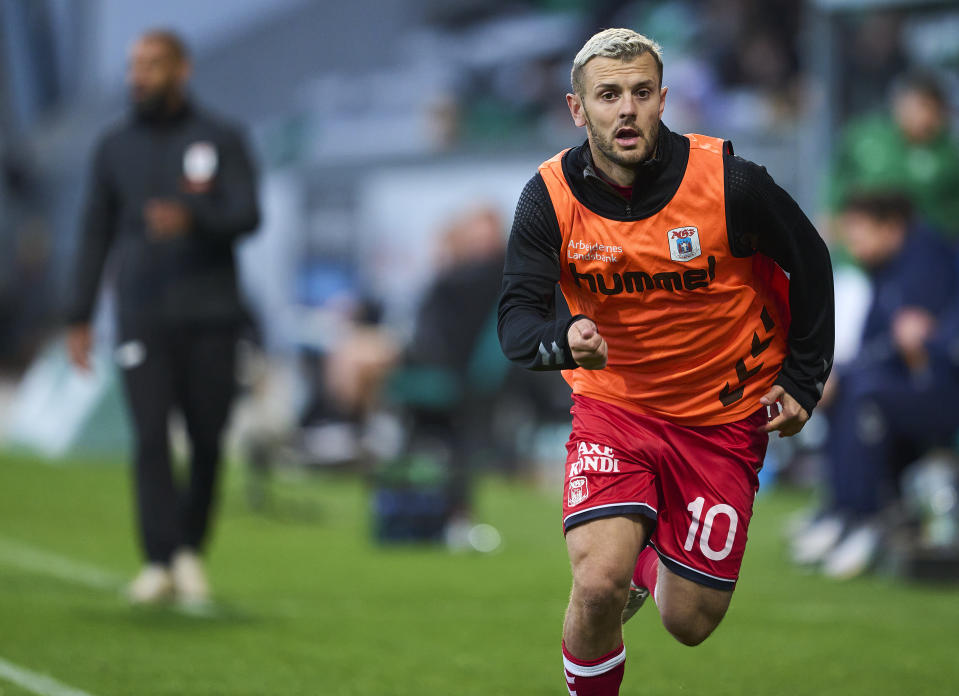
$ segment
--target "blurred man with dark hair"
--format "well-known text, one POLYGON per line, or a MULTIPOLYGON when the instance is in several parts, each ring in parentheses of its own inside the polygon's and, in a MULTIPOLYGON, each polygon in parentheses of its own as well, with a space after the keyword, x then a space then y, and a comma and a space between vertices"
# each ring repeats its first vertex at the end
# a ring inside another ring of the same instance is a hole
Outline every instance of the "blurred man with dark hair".
POLYGON ((959 391, 959 376, 944 345, 951 343, 940 324, 955 309, 959 287, 956 252, 937 234, 915 221, 909 200, 897 191, 874 191, 849 196, 840 219, 843 239, 853 259, 867 272, 872 284, 872 299, 863 328, 860 351, 854 361, 833 371, 822 402, 829 414, 829 435, 826 452, 827 508, 798 533, 793 542, 793 556, 798 563, 822 563, 823 572, 837 578, 849 578, 866 570, 879 550, 883 531, 880 513, 896 496, 896 474, 931 447, 949 445, 959 427, 959 412, 951 405, 959 391))
POLYGON ((206 601, 209 590, 199 557, 206 539, 221 451, 221 439, 234 393, 234 350, 239 325, 245 316, 237 289, 234 243, 259 224, 253 167, 239 129, 197 108, 186 92, 191 66, 183 41, 173 32, 157 30, 144 33, 132 47, 128 75, 131 103, 131 116, 107 131, 96 146, 79 246, 77 273, 69 310, 68 348, 72 360, 81 370, 89 370, 92 342, 90 321, 107 256, 113 256, 119 342, 115 355, 123 374, 135 435, 136 502, 147 565, 128 589, 132 601, 155 602, 175 594, 186 602, 206 601), (168 421, 173 408, 184 416, 191 449, 191 465, 187 485, 177 485, 171 464, 168 421))

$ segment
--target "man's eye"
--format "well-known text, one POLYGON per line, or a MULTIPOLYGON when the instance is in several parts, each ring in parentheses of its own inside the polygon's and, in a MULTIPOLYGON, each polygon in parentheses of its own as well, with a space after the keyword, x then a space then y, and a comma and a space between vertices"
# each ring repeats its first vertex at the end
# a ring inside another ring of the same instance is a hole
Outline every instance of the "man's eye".
POLYGON ((611 100, 615 98, 615 93, 609 92, 605 92, 601 94, 601 99, 606 100, 611 100))
POLYGON ((646 89, 641 89, 636 92, 636 93, 639 98, 644 99, 648 98, 651 94, 650 90, 646 89))

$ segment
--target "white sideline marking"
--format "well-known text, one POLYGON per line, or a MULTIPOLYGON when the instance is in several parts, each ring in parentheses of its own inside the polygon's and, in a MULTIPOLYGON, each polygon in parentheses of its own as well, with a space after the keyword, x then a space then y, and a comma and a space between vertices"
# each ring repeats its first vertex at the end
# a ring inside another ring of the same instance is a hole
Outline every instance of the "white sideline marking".
POLYGON ((119 576, 91 565, 86 564, 21 542, 17 542, 0 536, 0 563, 49 576, 72 583, 99 590, 115 591, 122 587, 124 581, 119 576))
MULTIPOLYGON (((71 584, 84 586, 96 590, 118 593, 122 591, 125 584, 124 579, 116 574, 31 545, 0 536, 0 564, 54 578, 71 584)), ((175 613, 195 618, 217 618, 221 613, 217 606, 211 603, 195 604, 174 603, 171 608, 175 613)))
POLYGON ((66 685, 46 675, 32 671, 12 663, 0 657, 0 678, 12 683, 40 696, 93 696, 87 692, 66 685))

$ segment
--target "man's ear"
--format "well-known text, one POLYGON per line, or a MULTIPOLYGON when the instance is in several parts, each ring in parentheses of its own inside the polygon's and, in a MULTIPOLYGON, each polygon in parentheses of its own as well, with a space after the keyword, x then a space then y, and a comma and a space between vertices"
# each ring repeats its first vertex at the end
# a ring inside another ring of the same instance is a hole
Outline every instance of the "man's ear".
POLYGON ((584 110, 581 98, 576 94, 568 93, 566 96, 567 103, 575 125, 578 127, 583 127, 586 125, 585 110, 584 110))

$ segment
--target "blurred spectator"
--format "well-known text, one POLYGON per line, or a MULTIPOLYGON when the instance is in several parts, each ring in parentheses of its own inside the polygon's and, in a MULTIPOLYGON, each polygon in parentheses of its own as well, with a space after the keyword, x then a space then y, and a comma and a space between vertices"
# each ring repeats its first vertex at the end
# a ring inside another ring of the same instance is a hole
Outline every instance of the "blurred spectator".
MULTIPOLYGON (((436 258, 438 274, 427 290, 417 312, 412 338, 407 346, 401 348, 387 332, 377 327, 358 327, 327 359, 326 384, 340 411, 361 420, 381 406, 395 409, 406 428, 406 443, 398 459, 427 452, 445 481, 442 508, 436 517, 447 526, 447 541, 458 547, 471 526, 470 468, 480 450, 491 447, 490 400, 501 390, 507 366, 495 339, 495 310, 505 251, 505 233, 499 213, 491 207, 481 206, 467 211, 453 221, 439 240, 436 258)), ((392 530, 383 529, 381 536, 391 538, 392 530)))
POLYGON ((874 114, 850 124, 846 129, 829 177, 828 204, 831 211, 839 211, 848 196, 857 192, 881 188, 898 189, 907 195, 915 206, 918 216, 953 240, 959 239, 959 146, 949 133, 948 101, 940 83, 932 75, 915 73, 902 76, 895 85, 888 114, 874 114))
POLYGON ((131 118, 105 132, 96 149, 83 224, 76 284, 69 319, 68 346, 72 361, 82 370, 90 370, 91 317, 105 261, 112 250, 115 258, 119 345, 115 353, 123 375, 135 433, 135 479, 140 528, 147 564, 128 590, 132 601, 154 602, 174 594, 187 602, 207 600, 209 590, 199 557, 206 540, 218 473, 222 436, 234 395, 236 338, 244 313, 237 291, 234 242, 258 226, 257 194, 250 159, 237 128, 199 109, 186 92, 191 63, 181 39, 168 31, 149 31, 132 48, 128 77, 132 104, 131 118), (192 458, 187 485, 177 485, 170 460, 169 418, 173 409, 183 412, 192 458))
POLYGON ((341 413, 354 418, 360 418, 381 403, 380 391, 391 370, 397 365, 426 366, 448 370, 459 377, 465 376, 471 356, 483 323, 495 302, 503 260, 504 236, 499 214, 493 208, 479 207, 463 214, 451 223, 438 240, 435 258, 437 274, 421 300, 410 344, 404 348, 396 345, 396 339, 382 328, 358 325, 330 355, 325 372, 325 383, 341 413))
POLYGON ((838 103, 833 105, 844 120, 875 108, 878 96, 887 94, 893 79, 908 62, 902 36, 904 13, 894 10, 881 10, 849 13, 839 25, 840 31, 838 45, 840 63, 842 67, 842 88, 838 103))
POLYGON ((884 529, 881 513, 898 497, 896 479, 903 468, 932 447, 950 445, 959 426, 959 412, 949 406, 959 392, 959 372, 956 368, 956 328, 941 319, 956 312, 958 283, 956 254, 938 235, 912 218, 908 201, 902 194, 877 192, 849 197, 842 211, 842 231, 851 256, 868 272, 872 285, 872 299, 863 330, 859 356, 848 365, 835 367, 821 403, 828 410, 829 434, 826 450, 827 505, 823 512, 798 533, 793 543, 793 557, 800 563, 822 563, 825 574, 842 578, 854 576, 867 569, 880 550, 884 529))
POLYGON ((764 108, 779 118, 794 118, 798 110, 799 68, 797 41, 802 5, 794 0, 773 0, 766 2, 756 2, 752 0, 713 0, 707 9, 711 20, 709 27, 723 26, 723 33, 716 37, 711 30, 706 32, 722 86, 720 93, 742 91, 754 93, 764 108))

